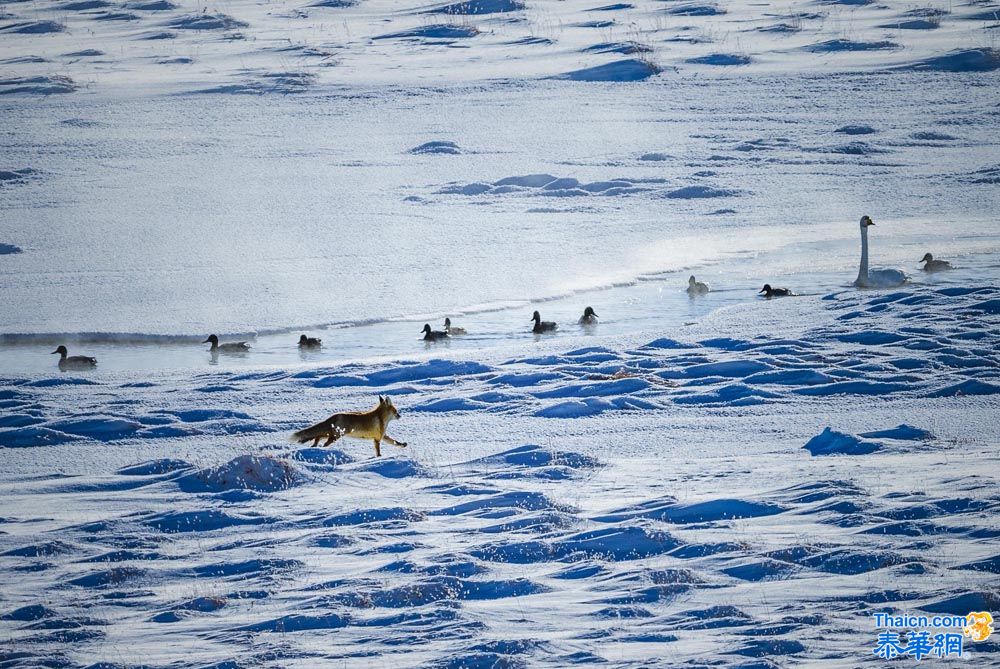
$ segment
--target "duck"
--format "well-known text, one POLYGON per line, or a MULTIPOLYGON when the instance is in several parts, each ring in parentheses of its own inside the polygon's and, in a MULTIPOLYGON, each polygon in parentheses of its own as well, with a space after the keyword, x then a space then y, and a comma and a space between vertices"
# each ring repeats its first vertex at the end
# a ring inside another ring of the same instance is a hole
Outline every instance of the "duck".
POLYGON ((424 334, 423 340, 430 342, 449 339, 449 334, 444 331, 432 331, 430 324, 425 324, 422 331, 424 334))
POLYGON ((941 271, 950 270, 953 268, 950 262, 936 259, 934 259, 931 253, 926 253, 920 262, 926 264, 922 267, 924 271, 930 273, 941 271))
POLYGON ((90 370, 97 367, 97 358, 86 356, 74 356, 68 357, 68 350, 63 344, 50 354, 59 354, 60 358, 58 365, 59 371, 76 370, 90 370))
POLYGON ((763 288, 758 293, 764 293, 764 297, 768 299, 775 297, 781 297, 794 295, 789 288, 774 288, 769 284, 764 284, 763 288))
POLYGON ((587 306, 584 311, 578 322, 581 325, 588 326, 597 324, 599 318, 592 307, 587 306))
POLYGON ((449 317, 446 317, 444 323, 444 331, 450 336, 459 335, 463 335, 467 334, 466 329, 461 327, 453 326, 449 317))
POLYGON ((211 343, 210 353, 244 353, 250 351, 250 346, 244 341, 219 344, 219 340, 216 334, 212 334, 201 343, 211 343))
POLYGON ((531 333, 538 334, 555 331, 559 326, 554 322, 548 321, 542 321, 539 311, 535 310, 531 319, 535 322, 531 333))
POLYGON ((690 296, 703 295, 711 291, 707 283, 697 281, 694 275, 689 276, 687 292, 690 296))
POLYGON ((298 344, 298 347, 302 349, 317 349, 322 347, 322 340, 318 338, 308 337, 304 334, 301 334, 298 344))
POLYGON ((868 251, 868 227, 875 225, 869 216, 865 215, 860 220, 861 242, 861 258, 858 276, 854 283, 857 288, 888 288, 900 286, 908 280, 907 274, 897 269, 883 269, 869 270, 868 251))

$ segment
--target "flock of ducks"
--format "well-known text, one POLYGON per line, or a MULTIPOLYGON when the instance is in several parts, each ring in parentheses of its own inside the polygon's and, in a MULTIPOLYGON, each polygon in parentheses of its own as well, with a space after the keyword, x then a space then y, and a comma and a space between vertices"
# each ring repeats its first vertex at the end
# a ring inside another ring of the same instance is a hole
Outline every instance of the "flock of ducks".
MULTIPOLYGON (((861 243, 861 258, 858 275, 853 284, 859 288, 889 288, 903 285, 909 278, 901 269, 869 269, 868 227, 876 225, 867 214, 860 219, 861 243)), ((68 356, 68 349, 61 344, 52 354, 60 354, 58 366, 61 371, 94 369, 97 365, 96 358, 88 356, 68 356)), ((436 342, 467 334, 466 329, 452 325, 451 318, 444 318, 444 330, 433 330, 429 323, 425 324, 422 331, 424 342, 436 342)), ((203 343, 211 344, 209 352, 215 355, 220 353, 237 354, 249 352, 251 346, 245 341, 220 343, 218 336, 212 333, 203 343)), ((932 273, 954 269, 948 261, 935 259, 931 253, 926 253, 920 261, 923 272, 932 273)), ((536 336, 558 330, 558 324, 552 321, 543 321, 539 312, 535 310, 531 319, 533 325, 530 332, 536 336)), ((699 281, 693 275, 688 278, 687 292, 692 298, 712 292, 709 285, 699 281)), ((768 282, 758 293, 768 299, 795 295, 789 288, 772 287, 768 282)), ((322 348, 322 340, 302 334, 298 342, 298 347, 303 350, 316 350, 322 348)), ((599 317, 591 306, 587 306, 578 321, 579 326, 596 326, 599 317)))
MULTIPOLYGON (((422 332, 424 342, 436 342, 467 334, 467 329, 453 325, 450 318, 445 318, 443 330, 433 330, 429 323, 425 323, 422 332)), ((558 329, 558 324, 552 321, 543 321, 539 311, 535 310, 531 319, 533 326, 529 332, 536 335, 554 332, 558 329)), ((584 309, 583 315, 578 320, 578 324, 582 326, 592 326, 597 324, 598 316, 593 308, 589 306, 584 309)))

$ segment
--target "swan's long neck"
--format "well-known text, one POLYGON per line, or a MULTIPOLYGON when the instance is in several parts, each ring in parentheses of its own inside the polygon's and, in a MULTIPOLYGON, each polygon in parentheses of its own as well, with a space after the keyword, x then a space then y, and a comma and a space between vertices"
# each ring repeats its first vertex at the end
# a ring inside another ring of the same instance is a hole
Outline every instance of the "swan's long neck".
POLYGON ((861 258, 859 272, 856 282, 858 284, 866 284, 868 281, 869 269, 868 246, 868 239, 867 226, 861 225, 861 258))

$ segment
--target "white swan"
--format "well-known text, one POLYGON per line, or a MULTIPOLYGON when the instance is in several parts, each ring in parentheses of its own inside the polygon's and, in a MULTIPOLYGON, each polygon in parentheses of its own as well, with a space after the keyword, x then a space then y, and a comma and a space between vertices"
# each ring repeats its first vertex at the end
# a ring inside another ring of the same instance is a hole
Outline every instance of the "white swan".
POLYGON ((688 282, 687 293, 691 296, 702 295, 710 292, 710 288, 706 283, 697 281, 694 275, 690 275, 688 282))
POLYGON ((905 273, 897 269, 883 269, 869 270, 868 239, 868 228, 875 223, 866 215, 860 219, 861 241, 861 258, 858 276, 854 283, 857 288, 887 288, 899 286, 909 279, 905 273))

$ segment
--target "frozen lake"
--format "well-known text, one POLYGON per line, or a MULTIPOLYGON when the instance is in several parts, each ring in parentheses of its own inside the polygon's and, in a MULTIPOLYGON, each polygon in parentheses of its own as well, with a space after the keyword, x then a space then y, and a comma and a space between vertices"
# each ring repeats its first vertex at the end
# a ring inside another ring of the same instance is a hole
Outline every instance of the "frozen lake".
POLYGON ((605 312, 606 334, 680 325, 767 282, 794 283, 798 292, 853 279, 858 257, 857 219, 866 212, 879 221, 873 237, 873 261, 919 273, 916 262, 927 250, 953 258, 996 253, 997 188, 979 172, 1000 161, 995 139, 994 87, 975 85, 994 75, 895 74, 692 79, 670 77, 638 84, 547 83, 397 92, 260 97, 227 95, 43 98, 30 105, 2 102, 11 131, 0 137, 7 164, 34 171, 0 187, 5 217, 0 240, 23 251, 0 257, 5 298, 0 305, 0 371, 42 371, 54 361, 44 356, 63 341, 115 369, 202 366, 199 343, 210 333, 238 339, 258 337, 249 364, 297 362, 295 342, 302 331, 324 338, 334 360, 411 353, 422 324, 453 316, 476 334, 475 347, 520 333, 535 306, 558 321, 574 320, 588 303, 605 312), (691 306, 682 291, 691 272, 728 291, 691 306), (430 142, 453 142, 430 147, 431 154, 412 151, 430 142), (122 349, 122 340, 148 344, 122 349))

